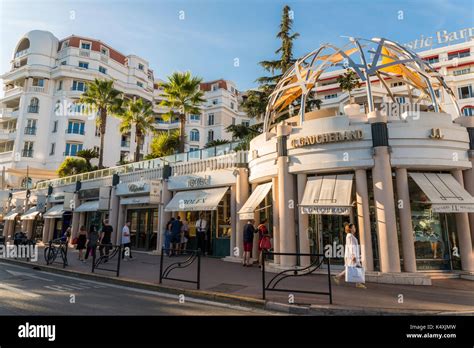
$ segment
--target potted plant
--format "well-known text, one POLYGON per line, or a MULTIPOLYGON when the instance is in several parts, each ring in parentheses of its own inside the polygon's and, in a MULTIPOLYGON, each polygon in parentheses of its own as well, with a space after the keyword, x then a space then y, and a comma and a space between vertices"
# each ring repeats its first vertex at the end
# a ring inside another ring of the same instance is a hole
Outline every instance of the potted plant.
POLYGON ((347 91, 349 95, 349 104, 344 106, 344 111, 346 115, 350 116, 354 116, 360 114, 360 108, 359 104, 355 103, 353 97, 351 93, 354 89, 360 87, 360 83, 358 78, 355 72, 351 69, 347 69, 346 73, 339 77, 338 76, 337 82, 339 83, 340 87, 343 91, 347 91))

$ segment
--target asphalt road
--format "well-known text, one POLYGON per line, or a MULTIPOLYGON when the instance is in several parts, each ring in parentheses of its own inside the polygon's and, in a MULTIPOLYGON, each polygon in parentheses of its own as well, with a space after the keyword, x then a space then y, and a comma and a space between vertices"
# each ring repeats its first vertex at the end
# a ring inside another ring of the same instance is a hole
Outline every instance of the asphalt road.
POLYGON ((0 263, 0 315, 266 315, 275 313, 266 311, 220 304, 212 302, 156 292, 94 281, 85 280, 67 276, 38 271, 31 268, 8 264, 0 263))

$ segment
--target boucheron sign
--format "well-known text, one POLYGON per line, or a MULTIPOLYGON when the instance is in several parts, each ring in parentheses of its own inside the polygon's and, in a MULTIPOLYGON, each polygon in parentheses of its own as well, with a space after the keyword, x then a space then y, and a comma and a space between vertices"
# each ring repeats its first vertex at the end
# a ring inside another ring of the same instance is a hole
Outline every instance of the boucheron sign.
POLYGON ((363 134, 362 130, 351 130, 349 131, 345 131, 325 133, 315 135, 311 135, 297 138, 291 140, 291 146, 295 148, 318 144, 333 143, 338 142, 351 141, 355 141, 363 139, 363 134))
POLYGON ((461 29, 457 31, 451 32, 444 30, 437 31, 434 36, 427 36, 421 35, 419 39, 409 42, 403 45, 404 46, 410 49, 415 50, 426 48, 430 48, 434 45, 443 45, 462 40, 467 40, 472 37, 474 37, 474 27, 461 29))

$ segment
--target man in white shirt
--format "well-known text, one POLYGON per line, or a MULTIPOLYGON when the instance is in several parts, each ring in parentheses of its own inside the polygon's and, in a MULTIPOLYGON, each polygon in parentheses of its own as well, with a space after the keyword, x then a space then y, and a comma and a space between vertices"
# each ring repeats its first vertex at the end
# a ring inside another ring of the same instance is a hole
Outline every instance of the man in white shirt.
POLYGON ((125 262, 127 260, 123 257, 128 256, 130 260, 133 258, 131 253, 131 249, 130 228, 130 222, 126 222, 122 230, 122 238, 121 242, 123 251, 122 254, 122 260, 123 258, 125 262))
POLYGON ((197 246, 201 251, 201 255, 205 256, 206 252, 206 238, 207 226, 207 222, 204 218, 204 214, 200 212, 200 217, 196 222, 196 228, 197 246))

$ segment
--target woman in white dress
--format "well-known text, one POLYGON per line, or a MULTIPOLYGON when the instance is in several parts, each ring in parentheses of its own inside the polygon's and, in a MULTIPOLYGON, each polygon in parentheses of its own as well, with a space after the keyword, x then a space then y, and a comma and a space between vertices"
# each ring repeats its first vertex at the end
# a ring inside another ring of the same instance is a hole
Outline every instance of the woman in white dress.
MULTIPOLYGON (((355 236, 356 229, 355 225, 351 222, 346 230, 346 240, 344 260, 345 267, 349 266, 353 267, 360 266, 360 250, 358 242, 355 236)), ((338 286, 341 280, 345 275, 345 269, 337 275, 332 278, 338 286)), ((356 283, 356 287, 366 289, 365 285, 361 283, 356 283)))

